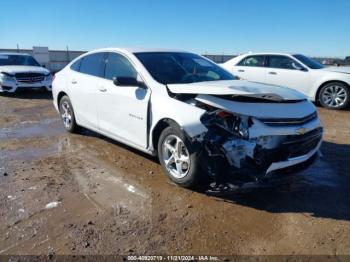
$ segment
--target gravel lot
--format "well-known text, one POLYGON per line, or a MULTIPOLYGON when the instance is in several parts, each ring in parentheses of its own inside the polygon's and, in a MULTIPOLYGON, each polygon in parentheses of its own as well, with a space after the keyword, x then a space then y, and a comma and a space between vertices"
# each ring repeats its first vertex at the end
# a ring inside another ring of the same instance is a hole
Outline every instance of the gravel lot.
POLYGON ((180 254, 232 255, 236 254, 350 254, 350 111, 329 111, 318 108, 322 120, 325 126, 325 141, 322 147, 323 157, 307 170, 299 173, 288 183, 272 188, 256 189, 250 192, 226 195, 221 197, 208 196, 203 192, 195 192, 175 186, 162 174, 160 166, 155 159, 89 131, 84 130, 82 134, 72 135, 64 132, 48 93, 35 91, 0 96, 0 254, 180 254))

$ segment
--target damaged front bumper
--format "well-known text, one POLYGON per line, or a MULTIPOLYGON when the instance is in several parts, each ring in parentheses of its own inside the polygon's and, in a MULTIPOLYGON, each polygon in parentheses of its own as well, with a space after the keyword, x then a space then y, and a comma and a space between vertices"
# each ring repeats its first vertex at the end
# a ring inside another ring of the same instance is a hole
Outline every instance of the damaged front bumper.
POLYGON ((315 155, 321 147, 322 141, 319 141, 318 145, 312 150, 306 154, 305 155, 288 158, 286 161, 281 161, 272 163, 266 171, 266 174, 268 174, 274 171, 297 165, 299 164, 307 161, 315 155))
MULTIPOLYGON (((285 123, 278 123, 266 124, 259 119, 230 116, 220 119, 214 116, 203 120, 209 130, 202 139, 204 146, 202 153, 204 166, 207 166, 208 173, 212 175, 215 181, 224 177, 236 178, 237 181, 244 182, 249 182, 256 181, 267 178, 275 171, 297 166, 312 159, 321 147, 323 135, 323 129, 316 113, 305 118, 303 123, 298 125, 285 123), (240 131, 243 128, 247 132, 240 131)), ((217 117, 220 114, 214 113, 217 117)))

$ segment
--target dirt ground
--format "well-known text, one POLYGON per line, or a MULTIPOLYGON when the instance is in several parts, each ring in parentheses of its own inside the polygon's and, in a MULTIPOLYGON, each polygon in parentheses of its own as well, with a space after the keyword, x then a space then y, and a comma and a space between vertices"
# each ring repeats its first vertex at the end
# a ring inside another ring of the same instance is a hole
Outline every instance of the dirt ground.
POLYGON ((158 254, 180 255, 189 254, 223 255, 242 254, 258 255, 283 254, 350 254, 350 111, 330 111, 318 108, 320 116, 325 126, 325 141, 322 147, 323 156, 308 169, 297 174, 290 183, 270 188, 255 189, 250 192, 224 195, 220 197, 181 188, 171 184, 162 172, 160 166, 154 158, 86 130, 79 134, 72 135, 65 133, 52 104, 51 96, 44 92, 23 92, 13 95, 0 96, 0 254, 147 254, 153 255, 158 254))

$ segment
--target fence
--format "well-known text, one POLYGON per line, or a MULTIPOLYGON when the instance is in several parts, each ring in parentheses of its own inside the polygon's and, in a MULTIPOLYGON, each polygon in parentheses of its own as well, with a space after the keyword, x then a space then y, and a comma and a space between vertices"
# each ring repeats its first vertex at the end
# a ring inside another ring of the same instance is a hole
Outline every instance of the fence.
MULTIPOLYGON (((87 51, 73 51, 66 49, 68 50, 49 50, 49 62, 44 64, 50 71, 54 73, 60 70, 65 66, 71 61, 87 51)), ((341 65, 350 64, 350 59, 346 60, 330 58, 315 58, 319 61, 325 64, 330 65, 341 65), (345 63, 341 63, 342 60, 345 63)), ((204 54, 204 56, 208 58, 217 63, 223 63, 235 57, 237 55, 226 55, 204 54)), ((25 53, 33 55, 33 49, 0 49, 0 52, 12 52, 25 53)), ((34 56, 35 58, 35 53, 34 56)))

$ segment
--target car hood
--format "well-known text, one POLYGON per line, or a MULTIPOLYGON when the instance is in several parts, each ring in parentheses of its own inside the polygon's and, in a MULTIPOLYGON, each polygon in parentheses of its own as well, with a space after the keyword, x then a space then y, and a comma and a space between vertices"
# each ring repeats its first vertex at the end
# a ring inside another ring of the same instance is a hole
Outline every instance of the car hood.
POLYGON ((286 101, 282 103, 277 102, 245 102, 237 101, 233 100, 226 96, 201 95, 197 95, 194 99, 200 102, 214 107, 219 108, 231 113, 259 118, 283 118, 287 119, 294 118, 302 118, 307 116, 315 112, 316 110, 315 106, 311 102, 307 100, 295 101, 286 101))
POLYGON ((196 94, 219 95, 228 95, 241 96, 256 97, 262 99, 281 101, 290 100, 305 100, 306 98, 304 95, 292 89, 287 88, 279 86, 262 84, 243 80, 223 80, 219 81, 213 81, 203 82, 184 84, 168 84, 167 86, 170 92, 177 94, 196 94))
POLYGON ((9 74, 24 73, 29 73, 27 72, 36 73, 40 73, 47 74, 51 72, 45 68, 38 66, 14 66, 10 65, 8 66, 0 66, 0 72, 4 72, 9 74))
POLYGON ((348 67, 329 67, 322 69, 326 71, 336 72, 350 74, 350 66, 348 67))

